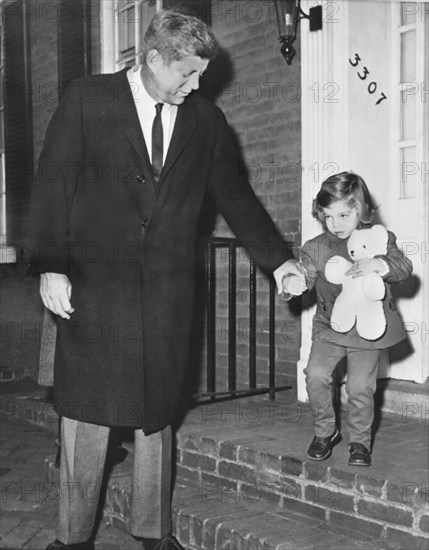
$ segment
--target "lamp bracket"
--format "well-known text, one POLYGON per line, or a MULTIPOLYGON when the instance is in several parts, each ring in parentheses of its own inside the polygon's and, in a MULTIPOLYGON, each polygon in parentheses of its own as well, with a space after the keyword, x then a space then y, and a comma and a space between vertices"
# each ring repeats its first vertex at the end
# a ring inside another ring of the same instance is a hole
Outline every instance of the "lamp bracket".
POLYGON ((310 8, 309 13, 310 14, 306 14, 302 9, 299 4, 299 14, 297 18, 297 22, 303 19, 309 19, 309 25, 310 31, 316 31, 322 29, 323 25, 322 8, 321 4, 310 8))

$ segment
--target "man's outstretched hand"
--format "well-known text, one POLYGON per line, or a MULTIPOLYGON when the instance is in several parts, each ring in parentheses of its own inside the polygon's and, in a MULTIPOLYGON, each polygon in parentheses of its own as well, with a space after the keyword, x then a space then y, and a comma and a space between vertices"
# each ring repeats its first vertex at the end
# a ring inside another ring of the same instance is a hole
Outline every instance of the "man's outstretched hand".
POLYGON ((40 292, 41 298, 45 307, 55 314, 65 319, 70 319, 70 315, 75 311, 70 302, 72 290, 72 286, 67 276, 59 273, 51 273, 50 272, 41 274, 40 279, 40 292))
POLYGON ((284 292, 283 282, 283 278, 288 275, 292 275, 298 277, 299 281, 296 281, 295 286, 299 287, 299 292, 298 290, 292 294, 297 295, 302 294, 307 288, 305 276, 299 265, 299 263, 294 260, 288 260, 276 269, 273 274, 276 282, 278 293, 280 295, 284 292))

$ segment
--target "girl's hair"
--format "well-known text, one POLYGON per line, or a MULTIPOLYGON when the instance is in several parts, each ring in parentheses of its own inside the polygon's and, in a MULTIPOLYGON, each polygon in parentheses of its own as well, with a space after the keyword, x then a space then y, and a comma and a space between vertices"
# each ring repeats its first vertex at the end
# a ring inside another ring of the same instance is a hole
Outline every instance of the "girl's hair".
POLYGON ((160 10, 153 18, 144 36, 142 45, 144 58, 146 59, 148 52, 153 49, 157 50, 161 55, 165 63, 169 64, 174 61, 179 61, 185 57, 190 56, 195 56, 205 59, 212 60, 218 55, 219 47, 213 32, 204 22, 197 17, 183 10, 172 9, 168 10, 160 10))
POLYGON ((334 203, 338 201, 345 201, 349 207, 355 207, 357 210, 362 223, 370 223, 376 210, 376 207, 371 197, 365 181, 359 176, 351 172, 342 172, 331 176, 324 180, 312 206, 312 216, 324 225, 324 216, 323 209, 329 207, 334 203))

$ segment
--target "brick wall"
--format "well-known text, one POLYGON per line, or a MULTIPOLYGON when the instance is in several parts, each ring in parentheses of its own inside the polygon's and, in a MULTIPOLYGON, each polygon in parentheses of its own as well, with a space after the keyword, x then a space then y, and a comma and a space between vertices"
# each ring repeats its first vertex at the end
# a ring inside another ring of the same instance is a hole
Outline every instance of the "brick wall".
MULTIPOLYGON (((2 304, 1 319, 2 365, 15 369, 18 378, 25 375, 37 380, 43 309, 38 290, 39 279, 27 276, 24 258, 20 258, 16 265, 0 266, 1 291, 0 295, 2 304)), ((28 2, 31 49, 31 89, 33 126, 34 168, 36 168, 48 124, 58 104, 58 71, 57 26, 61 11, 61 0, 38 0, 36 3, 28 2)), ((96 1, 92 0, 90 4, 92 11, 90 15, 94 31, 92 37, 92 56, 95 66, 95 72, 100 72, 100 19, 96 1)))
MULTIPOLYGON (((214 82, 211 89, 218 105, 222 108, 236 136, 251 185, 287 240, 300 243, 301 135, 300 96, 300 55, 299 48, 291 66, 287 66, 279 51, 278 35, 273 6, 270 2, 238 0, 212 0, 212 26, 224 51, 221 60, 216 62, 208 79, 212 78, 214 82)), ((295 371, 300 345, 300 321, 296 303, 291 307, 276 298, 276 354, 277 384, 295 384, 296 376, 295 371)), ((239 275, 237 279, 237 382, 239 387, 246 387, 248 378, 249 332, 248 310, 249 300, 247 255, 243 253, 239 255, 239 275)), ((225 389, 228 345, 227 264, 225 255, 218 257, 216 344, 219 389, 225 389)), ((261 273, 257 283, 258 306, 256 335, 257 345, 257 385, 267 385, 268 378, 268 281, 261 273)), ((232 236, 224 220, 218 219, 215 230, 217 236, 232 236)))
MULTIPOLYGON (((37 380, 43 310, 38 290, 40 280, 27 275, 25 258, 18 258, 18 264, 0 265, 1 293, 1 320, 2 365, 15 369, 17 378, 27 375, 37 380)), ((34 168, 35 168, 41 149, 47 126, 58 104, 57 53, 57 34, 58 0, 40 0, 34 3, 28 2, 31 49, 31 89, 33 124, 34 168)))
POLYGON ((58 66, 57 43, 57 23, 59 15, 59 1, 42 0, 34 4, 34 8, 30 13, 31 64, 31 73, 33 92, 33 128, 34 160, 36 165, 42 146, 47 126, 58 104, 58 66))

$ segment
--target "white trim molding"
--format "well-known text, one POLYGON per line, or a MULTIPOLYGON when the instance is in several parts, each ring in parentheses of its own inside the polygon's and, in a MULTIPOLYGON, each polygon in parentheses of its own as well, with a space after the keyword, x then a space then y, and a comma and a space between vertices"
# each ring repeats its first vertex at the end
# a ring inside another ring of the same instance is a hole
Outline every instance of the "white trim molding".
MULTIPOLYGON (((311 33, 305 20, 301 22, 302 139, 302 243, 321 232, 321 226, 311 216, 312 202, 323 180, 330 175, 348 169, 348 134, 348 58, 345 54, 345 46, 348 42, 349 23, 348 18, 348 2, 335 3, 322 0, 323 16, 323 30, 311 33)), ((311 346, 311 329, 315 306, 302 312, 302 338, 299 361, 297 367, 297 396, 299 401, 307 401, 304 370, 307 364, 311 346)), ((302 0, 303 11, 308 12, 314 1, 302 0)))

